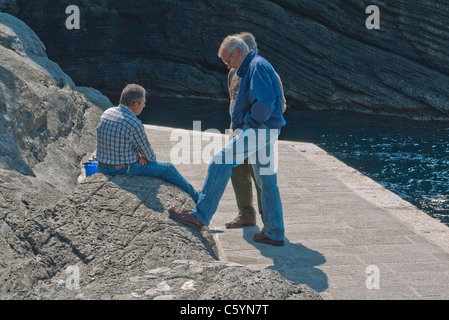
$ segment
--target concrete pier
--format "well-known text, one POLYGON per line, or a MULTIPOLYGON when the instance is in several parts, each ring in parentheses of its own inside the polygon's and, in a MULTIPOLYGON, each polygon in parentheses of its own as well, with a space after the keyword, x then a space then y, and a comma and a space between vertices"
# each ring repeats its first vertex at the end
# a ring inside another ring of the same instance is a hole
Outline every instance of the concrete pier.
MULTIPOLYGON (((253 242, 253 235, 261 230, 263 225, 259 216, 257 226, 228 230, 223 225, 236 217, 237 209, 234 192, 230 181, 210 226, 218 245, 220 259, 245 265, 256 270, 267 268, 276 270, 287 279, 297 284, 307 284, 321 294, 324 299, 346 300, 393 299, 449 299, 449 227, 434 219, 354 169, 349 167, 313 144, 297 142, 279 141, 279 156, 278 183, 283 204, 286 235, 286 243, 283 248, 253 242)), ((181 135, 190 136, 191 156, 189 163, 175 164, 176 168, 200 191, 206 176, 209 158, 198 149, 191 149, 199 146, 201 151, 219 136, 225 141, 224 135, 211 134, 181 130, 156 126, 146 126, 148 137, 158 156, 158 161, 171 161, 170 152, 180 145, 181 135)), ((255 197, 254 205, 257 209, 257 202, 255 197)))

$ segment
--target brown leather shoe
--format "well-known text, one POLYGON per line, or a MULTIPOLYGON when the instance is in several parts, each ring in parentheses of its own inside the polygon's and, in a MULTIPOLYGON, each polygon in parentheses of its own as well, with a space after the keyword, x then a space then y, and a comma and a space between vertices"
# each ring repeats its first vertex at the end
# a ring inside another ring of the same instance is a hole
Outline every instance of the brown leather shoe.
POLYGON ((234 228, 238 228, 248 226, 252 226, 256 225, 256 221, 252 221, 240 219, 240 217, 236 217, 234 220, 225 224, 226 228, 230 229, 234 228))
POLYGON ((188 210, 184 209, 180 210, 173 207, 171 207, 168 211, 171 218, 200 232, 205 225, 198 220, 193 213, 192 210, 188 210))
POLYGON ((266 236, 265 233, 261 232, 262 233, 255 234, 253 238, 255 242, 257 242, 269 244, 276 246, 284 246, 284 240, 274 240, 266 236))

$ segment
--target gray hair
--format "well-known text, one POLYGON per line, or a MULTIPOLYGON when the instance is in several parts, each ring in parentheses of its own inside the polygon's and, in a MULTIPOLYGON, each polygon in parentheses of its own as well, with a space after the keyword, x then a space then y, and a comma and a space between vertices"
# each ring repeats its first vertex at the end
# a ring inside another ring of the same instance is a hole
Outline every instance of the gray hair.
POLYGON ((146 95, 146 91, 142 86, 135 84, 128 84, 123 90, 120 99, 120 104, 122 104, 126 106, 131 106, 136 102, 137 102, 141 103, 146 95))
POLYGON ((233 52, 235 49, 239 48, 245 54, 249 52, 249 47, 241 37, 235 36, 232 35, 225 38, 222 43, 220 47, 218 52, 218 56, 221 58, 223 51, 233 52))
POLYGON ((256 40, 253 34, 249 32, 241 32, 241 33, 234 35, 243 39, 250 49, 252 49, 257 53, 258 53, 258 49, 256 40))

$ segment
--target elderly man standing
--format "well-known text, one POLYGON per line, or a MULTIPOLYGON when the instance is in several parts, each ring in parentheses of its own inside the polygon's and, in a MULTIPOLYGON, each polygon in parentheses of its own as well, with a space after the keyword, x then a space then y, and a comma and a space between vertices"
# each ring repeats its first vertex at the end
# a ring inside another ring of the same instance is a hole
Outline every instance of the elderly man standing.
POLYGON ((245 159, 250 158, 257 183, 261 190, 261 199, 264 216, 264 228, 261 233, 254 235, 254 241, 280 246, 284 245, 285 240, 282 205, 272 158, 267 161, 264 156, 268 154, 273 155, 274 145, 278 138, 281 129, 286 123, 283 117, 282 108, 282 95, 279 81, 275 71, 269 62, 251 50, 240 37, 228 36, 221 44, 218 55, 229 69, 235 68, 239 77, 243 79, 232 111, 232 129, 240 131, 222 150, 215 154, 209 166, 207 176, 197 204, 192 210, 171 208, 168 213, 175 220, 199 230, 208 225, 216 211, 217 207, 232 173, 232 168, 242 163, 245 159))
POLYGON ((149 142, 142 122, 136 117, 142 112, 145 107, 146 101, 146 90, 141 86, 134 84, 130 84, 124 88, 121 95, 119 107, 110 108, 103 113, 97 128, 97 147, 98 171, 106 175, 114 175, 146 176, 159 177, 178 186, 184 191, 189 194, 196 204, 200 195, 187 180, 182 176, 172 164, 168 162, 160 162, 156 161, 156 155, 149 142))
MULTIPOLYGON (((252 182, 254 179, 259 212, 263 222, 263 213, 261 201, 260 189, 256 181, 252 167, 247 158, 242 164, 232 169, 231 181, 235 193, 238 210, 238 215, 234 220, 225 224, 226 228, 237 228, 249 226, 254 226, 256 223, 256 211, 253 205, 253 184, 252 182)), ((237 74, 237 69, 231 68, 228 74, 228 88, 230 99, 230 107, 229 111, 231 117, 232 115, 232 110, 240 87, 241 79, 237 74)), ((256 40, 253 34, 249 32, 243 32, 233 35, 243 39, 248 46, 250 50, 254 50, 257 55, 258 51, 258 48, 256 40)), ((287 108, 286 101, 284 94, 283 87, 280 77, 277 75, 280 83, 283 101, 282 111, 285 112, 287 108)))

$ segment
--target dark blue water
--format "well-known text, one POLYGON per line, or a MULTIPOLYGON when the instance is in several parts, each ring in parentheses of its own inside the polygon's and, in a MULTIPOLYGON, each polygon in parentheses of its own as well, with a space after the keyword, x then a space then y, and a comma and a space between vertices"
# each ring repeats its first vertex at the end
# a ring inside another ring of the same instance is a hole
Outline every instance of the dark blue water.
MULTIPOLYGON (((285 114, 287 124, 282 131, 280 139, 314 143, 348 165, 363 173, 433 217, 449 226, 449 122, 423 122, 384 116, 378 116, 342 111, 314 111, 289 108, 285 114)), ((229 127, 228 103, 195 99, 153 98, 140 117, 143 123, 187 129, 192 129, 193 121, 202 121, 202 131, 212 128, 223 131, 229 127)))

